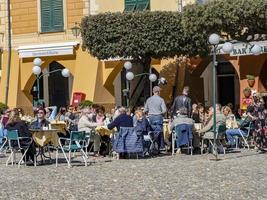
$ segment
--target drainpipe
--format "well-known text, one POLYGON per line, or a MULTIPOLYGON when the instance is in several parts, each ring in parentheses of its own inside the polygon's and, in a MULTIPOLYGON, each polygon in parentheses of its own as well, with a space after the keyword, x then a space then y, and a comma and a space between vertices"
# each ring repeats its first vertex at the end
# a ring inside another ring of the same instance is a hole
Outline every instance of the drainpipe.
POLYGON ((8 58, 7 71, 6 86, 5 103, 7 106, 8 102, 9 86, 10 75, 11 61, 11 49, 12 51, 11 46, 11 21, 10 4, 10 0, 7 0, 7 8, 8 24, 8 58))

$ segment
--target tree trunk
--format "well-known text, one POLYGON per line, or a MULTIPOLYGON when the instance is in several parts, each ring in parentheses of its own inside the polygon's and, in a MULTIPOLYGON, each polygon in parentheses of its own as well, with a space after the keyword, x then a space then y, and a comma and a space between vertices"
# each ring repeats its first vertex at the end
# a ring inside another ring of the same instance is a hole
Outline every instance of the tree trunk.
MULTIPOLYGON (((143 58, 142 61, 144 73, 148 73, 150 72, 151 62, 151 57, 147 57, 149 58, 143 58)), ((145 101, 150 95, 150 83, 148 75, 146 79, 145 78, 144 91, 144 95, 145 101)))

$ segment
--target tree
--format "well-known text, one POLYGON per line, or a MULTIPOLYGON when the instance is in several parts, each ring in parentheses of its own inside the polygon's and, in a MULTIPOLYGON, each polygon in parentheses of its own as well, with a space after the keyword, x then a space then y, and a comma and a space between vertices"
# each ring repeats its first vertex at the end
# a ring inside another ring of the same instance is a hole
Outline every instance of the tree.
POLYGON ((177 12, 153 12, 146 11, 142 12, 109 13, 108 13, 85 17, 82 21, 81 25, 82 29, 83 44, 88 49, 91 54, 100 59, 105 59, 117 57, 128 58, 130 57, 136 60, 145 61, 151 59, 151 57, 155 58, 172 57, 181 51, 183 39, 182 40, 183 33, 181 25, 181 15, 177 12))
POLYGON ((81 29, 84 47, 86 47, 92 55, 100 59, 105 59, 117 57, 125 58, 130 57, 137 60, 145 61, 151 58, 159 58, 173 57, 176 55, 187 55, 191 56, 202 55, 207 55, 208 51, 207 39, 210 34, 214 32, 225 34, 226 39, 240 40, 245 41, 266 39, 267 25, 267 0, 216 0, 203 5, 198 4, 187 6, 182 14, 175 12, 158 11, 154 12, 147 11, 139 12, 107 13, 84 17, 81 24, 81 29))
POLYGON ((225 39, 230 40, 237 40, 247 42, 255 40, 265 40, 267 31, 267 0, 218 0, 216 1, 210 1, 209 3, 202 5, 199 4, 187 6, 184 10, 182 18, 182 22, 184 33, 186 47, 183 49, 186 51, 180 53, 191 56, 200 55, 206 55, 209 51, 207 43, 207 39, 210 34, 214 32, 224 35, 225 39))
MULTIPOLYGON (((181 14, 177 12, 151 12, 148 11, 144 12, 108 13, 85 17, 82 21, 81 28, 82 26, 82 31, 83 44, 89 51, 92 55, 100 59, 105 59, 118 57, 125 58, 131 58, 144 66, 144 72, 149 72, 151 58, 157 58, 174 57, 177 53, 182 51, 183 46, 183 31, 181 25, 181 14)), ((145 89, 145 96, 149 96, 149 87, 145 89)), ((144 84, 149 86, 149 83, 144 84)))
POLYGON ((81 30, 84 46, 91 54, 99 59, 106 59, 118 57, 125 58, 131 58, 138 61, 144 65, 144 72, 148 72, 150 66, 151 58, 172 58, 176 56, 184 55, 188 57, 193 56, 207 56, 209 52, 209 46, 207 43, 207 39, 210 34, 216 32, 219 34, 223 34, 226 39, 231 40, 239 40, 246 41, 266 39, 267 27, 267 0, 215 0, 203 5, 198 4, 187 6, 182 13, 161 11, 152 12, 148 11, 138 12, 108 13, 84 17, 81 24, 81 30))

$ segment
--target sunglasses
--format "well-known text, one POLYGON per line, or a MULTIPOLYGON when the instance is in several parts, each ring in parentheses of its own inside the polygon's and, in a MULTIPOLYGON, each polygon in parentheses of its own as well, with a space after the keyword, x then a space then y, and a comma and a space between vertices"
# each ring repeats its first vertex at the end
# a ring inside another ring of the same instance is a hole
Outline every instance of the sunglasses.
POLYGON ((44 114, 44 112, 38 112, 38 114, 44 114))

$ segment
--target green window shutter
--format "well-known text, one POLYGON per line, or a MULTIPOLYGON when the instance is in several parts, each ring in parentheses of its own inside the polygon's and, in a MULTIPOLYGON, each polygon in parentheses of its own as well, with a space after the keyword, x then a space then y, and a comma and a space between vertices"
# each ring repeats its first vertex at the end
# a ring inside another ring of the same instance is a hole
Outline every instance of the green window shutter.
POLYGON ((125 0, 125 11, 134 11, 136 7, 136 0, 125 0))
POLYGON ((51 0, 41 0, 41 31, 44 32, 49 32, 52 26, 52 22, 51 21, 52 17, 52 13, 50 7, 51 7, 50 4, 51 0))
POLYGON ((125 11, 130 11, 139 10, 137 11, 149 10, 150 6, 150 0, 125 0, 125 11))
POLYGON ((149 10, 150 2, 149 0, 137 0, 137 3, 136 10, 142 11, 147 10, 149 10))
POLYGON ((64 29, 64 24, 63 7, 63 0, 52 0, 53 4, 52 2, 52 22, 53 30, 56 31, 63 31, 64 29))
POLYGON ((62 31, 64 30, 64 26, 63 7, 63 0, 41 0, 41 31, 44 32, 57 32, 62 31))

